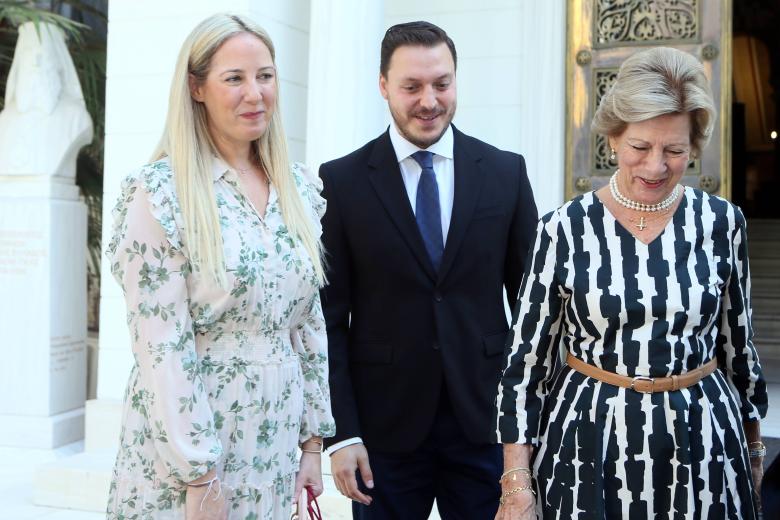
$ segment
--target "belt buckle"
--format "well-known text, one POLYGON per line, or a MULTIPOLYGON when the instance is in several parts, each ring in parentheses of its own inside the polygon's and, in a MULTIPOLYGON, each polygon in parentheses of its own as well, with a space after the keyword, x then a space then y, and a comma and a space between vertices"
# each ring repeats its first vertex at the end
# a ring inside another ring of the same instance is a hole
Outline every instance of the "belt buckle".
POLYGON ((654 378, 646 376, 637 376, 632 378, 630 389, 635 391, 639 393, 649 394, 653 393, 654 382, 654 378), (642 391, 635 388, 635 383, 638 381, 648 381, 652 384, 649 391, 642 391))

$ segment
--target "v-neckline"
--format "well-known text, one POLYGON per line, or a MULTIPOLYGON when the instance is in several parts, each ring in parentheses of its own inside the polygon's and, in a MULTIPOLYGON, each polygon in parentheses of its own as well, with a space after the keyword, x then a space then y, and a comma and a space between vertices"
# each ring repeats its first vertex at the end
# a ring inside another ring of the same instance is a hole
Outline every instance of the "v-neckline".
POLYGON ((269 193, 263 213, 260 212, 244 191, 240 182, 236 174, 234 172, 235 178, 233 181, 234 187, 239 196, 244 200, 262 223, 266 223, 270 205, 275 201, 277 194, 273 183, 268 182, 268 187, 269 193))
POLYGON ((661 239, 666 233, 668 229, 673 223, 678 214, 682 209, 687 200, 687 194, 688 190, 686 186, 683 186, 683 191, 681 195, 682 199, 681 199, 671 217, 659 234, 653 238, 650 242, 646 243, 644 242, 621 223, 597 194, 595 190, 591 192, 591 196, 603 207, 605 214, 609 216, 617 225, 621 230, 630 236, 637 242, 648 248, 657 241, 661 239))

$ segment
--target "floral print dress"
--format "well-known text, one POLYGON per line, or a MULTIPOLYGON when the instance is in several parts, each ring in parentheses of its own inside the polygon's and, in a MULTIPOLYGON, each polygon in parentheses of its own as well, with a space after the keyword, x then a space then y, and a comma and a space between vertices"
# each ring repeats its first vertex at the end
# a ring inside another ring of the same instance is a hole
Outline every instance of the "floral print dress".
MULTIPOLYGON (((108 249, 112 272, 125 293, 134 361, 125 397, 120 445, 112 480, 108 508, 108 519, 184 519, 185 484, 215 467, 229 502, 231 520, 289 519, 298 459, 298 443, 312 436, 332 436, 335 432, 328 393, 327 342, 314 267, 300 240, 290 235, 283 221, 275 188, 271 186, 266 212, 261 216, 241 192, 237 173, 215 157, 212 172, 228 277, 228 289, 224 289, 192 269, 182 231, 182 217, 174 187, 173 173, 167 158, 145 166, 125 180, 114 213, 114 234, 108 249)), ((290 169, 310 217, 320 233, 319 220, 325 209, 318 178, 300 164, 290 169)))

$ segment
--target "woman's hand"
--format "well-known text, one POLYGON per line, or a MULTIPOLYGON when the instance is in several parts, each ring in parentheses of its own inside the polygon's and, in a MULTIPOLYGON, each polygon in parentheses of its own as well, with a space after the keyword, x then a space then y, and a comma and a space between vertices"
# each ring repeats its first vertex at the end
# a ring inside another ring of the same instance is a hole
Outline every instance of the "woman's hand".
MULTIPOLYGON (((754 487, 755 501, 759 510, 762 508, 761 496, 761 485, 763 477, 763 467, 764 457, 757 457, 749 459, 754 487)), ((751 444, 761 446, 760 420, 754 420, 752 421, 743 421, 743 427, 748 445, 748 448, 751 448, 751 444)))
POLYGON ((530 466, 530 461, 534 448, 529 444, 504 444, 504 473, 500 479, 502 498, 495 520, 536 520, 535 496, 532 490, 533 484, 530 466))
POLYGON ((763 464, 764 458, 762 457, 750 459, 751 470, 754 486, 754 491, 756 495, 756 500, 757 506, 761 511, 761 485, 763 477, 763 464))
POLYGON ((535 495, 529 490, 524 490, 515 494, 508 496, 503 499, 503 503, 499 508, 495 520, 536 520, 535 503, 535 495))
POLYGON ((312 490, 314 496, 320 496, 323 492, 323 485, 321 469, 321 442, 316 439, 310 439, 301 446, 302 450, 298 473, 297 473, 293 498, 293 504, 297 504, 302 492, 303 488, 307 486, 312 490))
POLYGON ((228 516, 228 506, 227 501, 219 480, 215 480, 210 484, 205 484, 211 481, 216 477, 216 472, 212 469, 209 473, 187 484, 185 504, 185 520, 227 520, 228 516))

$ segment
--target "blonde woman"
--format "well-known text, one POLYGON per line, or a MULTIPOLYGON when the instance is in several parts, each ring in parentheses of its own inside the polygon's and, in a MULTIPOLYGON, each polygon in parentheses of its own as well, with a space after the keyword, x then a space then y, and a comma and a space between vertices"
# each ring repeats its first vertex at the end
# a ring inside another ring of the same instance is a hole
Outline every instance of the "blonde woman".
POLYGON ((120 447, 109 495, 108 518, 237 519, 286 519, 303 485, 322 493, 320 458, 322 437, 334 434, 328 387, 326 338, 318 291, 324 280, 319 247, 320 218, 325 208, 316 176, 300 165, 289 166, 279 110, 278 83, 273 44, 265 32, 245 17, 221 14, 206 19, 193 30, 181 49, 172 83, 166 127, 153 161, 125 179, 115 212, 114 234, 108 249, 113 273, 125 292, 134 362, 126 394, 120 447))
POLYGON ((760 486, 763 453, 759 423, 767 410, 767 392, 752 335, 745 221, 740 209, 721 198, 680 184, 689 163, 708 144, 716 112, 704 68, 693 56, 672 48, 655 48, 636 53, 622 64, 614 85, 604 97, 594 117, 593 130, 607 137, 619 167, 605 187, 574 199, 540 220, 532 261, 522 283, 512 342, 499 390, 497 432, 505 450, 501 505, 496 520, 543 518, 613 519, 692 518, 747 520, 756 518, 755 492, 760 486), (567 352, 566 363, 553 380, 553 359, 563 346, 567 352))

